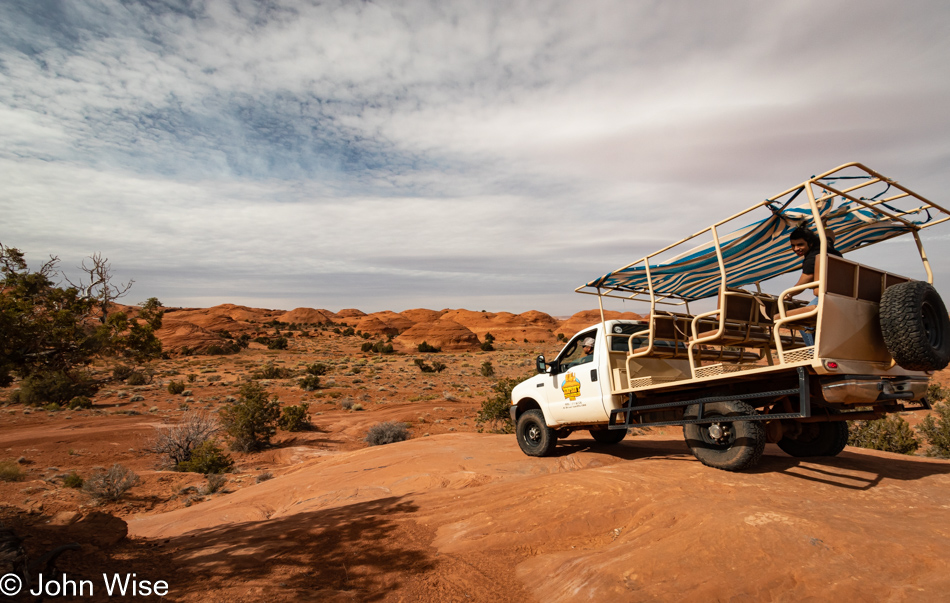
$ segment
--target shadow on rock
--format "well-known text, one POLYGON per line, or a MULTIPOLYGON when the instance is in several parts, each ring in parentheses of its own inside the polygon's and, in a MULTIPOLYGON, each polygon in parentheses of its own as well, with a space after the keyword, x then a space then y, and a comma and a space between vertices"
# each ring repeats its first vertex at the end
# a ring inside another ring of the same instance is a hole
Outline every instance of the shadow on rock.
POLYGON ((820 457, 798 458, 786 456, 782 453, 771 454, 768 449, 766 454, 755 468, 746 471, 746 473, 781 473, 795 478, 822 483, 846 489, 857 490, 870 490, 886 479, 906 481, 921 479, 935 475, 950 474, 950 463, 936 460, 929 461, 922 457, 914 457, 914 460, 891 457, 884 458, 880 456, 847 451, 836 457, 820 457))
POLYGON ((257 583, 281 586, 279 591, 291 600, 340 596, 344 593, 363 601, 377 600, 399 585, 401 579, 434 569, 425 543, 414 543, 397 519, 415 512, 417 507, 396 497, 391 497, 312 512, 300 513, 286 517, 234 524, 193 532, 164 541, 177 566, 185 568, 180 580, 204 592, 257 583))

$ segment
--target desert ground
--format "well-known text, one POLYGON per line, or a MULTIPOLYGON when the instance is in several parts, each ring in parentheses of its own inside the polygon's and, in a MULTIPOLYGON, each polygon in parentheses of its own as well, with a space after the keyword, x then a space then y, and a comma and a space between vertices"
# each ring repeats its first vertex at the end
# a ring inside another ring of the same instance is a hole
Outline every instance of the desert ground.
MULTIPOLYGON (((115 380, 99 390, 92 409, 51 411, 14 404, 0 408, 0 460, 17 462, 27 475, 21 482, 0 482, 0 523, 18 533, 31 560, 64 543, 80 543, 57 559, 56 567, 71 579, 95 579, 95 600, 106 600, 100 574, 135 573, 137 580, 168 582, 168 601, 666 601, 931 601, 944 599, 950 587, 950 462, 848 447, 838 458, 794 459, 771 444, 757 469, 737 475, 704 467, 689 453, 678 428, 656 429, 631 434, 618 446, 599 446, 581 432, 561 442, 554 457, 533 459, 521 453, 513 436, 481 430, 474 417, 497 378, 529 376, 537 353, 554 354, 561 346, 556 334, 570 335, 595 321, 593 312, 558 319, 536 311, 519 314, 424 309, 368 314, 355 310, 267 310, 226 305, 203 309, 169 309, 160 335, 169 358, 152 362, 153 382, 135 387, 115 380), (215 413, 252 373, 267 364, 288 369, 291 377, 261 381, 282 405, 309 404, 314 430, 278 433, 271 448, 259 453, 231 453, 237 464, 221 491, 205 494, 203 475, 170 471, 149 447, 157 429, 176 423, 187 412, 215 413), (71 471, 84 476, 116 462, 137 472, 141 481, 115 503, 98 503, 62 482, 71 471), (364 440, 369 427, 384 420, 409 423, 410 440, 371 448, 364 440), (277 337, 288 337, 288 349, 274 351, 255 341, 238 353, 211 356, 205 352, 243 335, 277 337), (304 367, 317 361, 329 367, 319 389, 305 392, 297 383, 304 367), (361 352, 362 344, 391 339, 395 354, 361 352), (414 360, 444 363, 443 372, 422 373, 414 360), (170 380, 185 380, 187 390, 174 396, 166 388, 170 380), (495 337, 493 352, 479 349, 488 332, 495 337), (418 353, 421 341, 442 348, 439 353, 418 353), (483 363, 491 362, 495 376, 482 375, 483 363)), ((105 380, 115 363, 103 360, 92 367, 105 380)), ((160 599, 126 596, 111 601, 160 599)), ((936 376, 946 386, 950 371, 936 376)))

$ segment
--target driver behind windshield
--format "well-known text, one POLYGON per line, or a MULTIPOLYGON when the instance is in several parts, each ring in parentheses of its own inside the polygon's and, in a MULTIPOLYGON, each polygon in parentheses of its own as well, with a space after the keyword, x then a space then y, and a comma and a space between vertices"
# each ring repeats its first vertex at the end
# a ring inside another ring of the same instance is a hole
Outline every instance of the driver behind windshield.
POLYGON ((595 341, 594 337, 587 337, 581 341, 581 345, 583 354, 571 363, 570 366, 574 366, 582 364, 593 362, 593 352, 595 341))

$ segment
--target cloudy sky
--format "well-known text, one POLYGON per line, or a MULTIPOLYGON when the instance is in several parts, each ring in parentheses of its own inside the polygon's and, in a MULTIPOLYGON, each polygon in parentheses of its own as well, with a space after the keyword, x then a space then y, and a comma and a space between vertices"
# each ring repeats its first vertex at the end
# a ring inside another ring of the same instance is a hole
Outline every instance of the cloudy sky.
MULTIPOLYGON (((563 315, 596 305, 573 288, 842 162, 861 161, 941 204, 950 203, 950 3, 939 1, 786 2, 584 1, 540 2, 313 2, 301 0, 4 0, 0 10, 0 243, 22 249, 36 262, 55 253, 67 271, 96 250, 109 258, 119 278, 137 280, 128 302, 158 296, 166 305, 207 306, 228 302, 271 308, 388 309, 459 307, 518 312, 533 309, 563 315)), ((927 234, 928 251, 937 262, 937 288, 950 300, 949 224, 927 234)), ((892 246, 882 245, 857 259, 904 273, 892 246)))

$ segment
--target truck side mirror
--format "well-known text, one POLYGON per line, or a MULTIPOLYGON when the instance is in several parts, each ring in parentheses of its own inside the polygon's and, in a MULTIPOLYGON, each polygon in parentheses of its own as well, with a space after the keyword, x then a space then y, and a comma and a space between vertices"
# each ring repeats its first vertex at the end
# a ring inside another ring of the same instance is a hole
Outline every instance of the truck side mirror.
POLYGON ((543 353, 536 358, 536 369, 538 373, 547 373, 547 366, 545 362, 545 358, 543 353))

